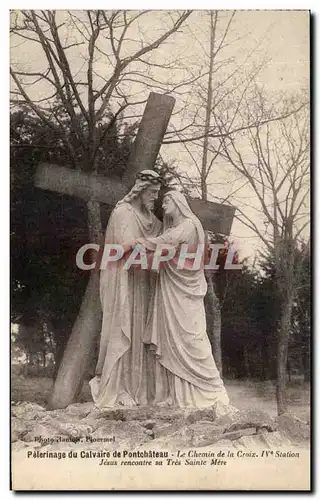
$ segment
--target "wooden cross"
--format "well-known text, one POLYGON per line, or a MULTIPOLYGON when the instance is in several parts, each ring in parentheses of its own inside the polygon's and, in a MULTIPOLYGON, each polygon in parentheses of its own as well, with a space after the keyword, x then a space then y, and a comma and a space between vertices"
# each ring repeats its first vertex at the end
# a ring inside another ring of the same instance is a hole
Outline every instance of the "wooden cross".
MULTIPOLYGON (((152 169, 154 165, 176 100, 169 96, 154 93, 150 93, 123 179, 109 178, 51 164, 40 164, 36 172, 35 181, 36 187, 80 198, 89 201, 95 201, 105 203, 112 206, 127 193, 129 189, 134 183, 136 175, 140 170, 152 169)), ((96 270, 91 272, 90 278, 83 299, 80 310, 63 356, 51 396, 48 405, 49 409, 63 408, 72 403, 80 390, 88 360, 92 352, 96 337, 99 332, 102 315, 99 296, 99 272, 96 270)), ((235 209, 232 207, 195 199, 189 199, 191 208, 201 221, 205 229, 215 233, 230 234, 231 227, 235 209)))

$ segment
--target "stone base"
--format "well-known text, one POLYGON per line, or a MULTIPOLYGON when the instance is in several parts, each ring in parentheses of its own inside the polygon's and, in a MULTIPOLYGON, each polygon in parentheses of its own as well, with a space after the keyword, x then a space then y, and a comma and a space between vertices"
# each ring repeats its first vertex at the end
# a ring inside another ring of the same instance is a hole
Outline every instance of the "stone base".
POLYGON ((101 447, 101 443, 110 449, 124 447, 129 449, 146 446, 154 445, 172 450, 191 447, 218 446, 237 448, 275 448, 291 445, 290 435, 296 438, 307 440, 309 435, 306 425, 291 415, 282 416, 277 419, 273 419, 262 411, 253 409, 241 411, 220 404, 201 410, 195 410, 176 408, 145 407, 105 409, 101 410, 95 409, 92 403, 74 404, 65 409, 49 411, 39 405, 31 403, 22 403, 12 407, 12 437, 13 449, 29 446, 51 449, 84 445, 90 448, 101 447))

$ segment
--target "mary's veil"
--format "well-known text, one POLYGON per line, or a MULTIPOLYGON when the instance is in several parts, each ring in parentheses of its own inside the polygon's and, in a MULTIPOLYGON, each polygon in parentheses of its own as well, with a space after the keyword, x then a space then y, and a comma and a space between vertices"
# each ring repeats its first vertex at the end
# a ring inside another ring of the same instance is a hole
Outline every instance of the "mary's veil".
MULTIPOLYGON (((204 231, 202 225, 200 221, 192 211, 187 201, 185 196, 180 192, 176 190, 167 191, 164 195, 164 197, 170 196, 175 204, 178 208, 183 216, 188 219, 191 219, 194 223, 196 227, 198 235, 198 244, 204 244, 205 240, 205 236, 204 231)), ((164 226, 164 230, 165 230, 171 227, 172 223, 170 216, 164 216, 163 222, 164 226)))

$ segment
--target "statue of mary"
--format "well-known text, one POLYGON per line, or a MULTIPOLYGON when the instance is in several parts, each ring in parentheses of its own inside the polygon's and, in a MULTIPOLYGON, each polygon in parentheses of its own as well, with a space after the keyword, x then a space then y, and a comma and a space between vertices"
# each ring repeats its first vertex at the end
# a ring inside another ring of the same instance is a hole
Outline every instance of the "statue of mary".
MULTIPOLYGON (((194 269, 190 266, 184 266, 181 270, 178 265, 177 255, 158 270, 156 290, 149 308, 147 324, 143 339, 144 343, 149 344, 153 347, 156 358, 156 375, 155 404, 164 405, 172 405, 188 408, 202 408, 211 406, 218 402, 228 405, 229 399, 213 357, 210 343, 206 331, 206 321, 204 305, 204 298, 207 288, 203 266, 194 269)), ((184 195, 177 191, 168 191, 163 200, 164 220, 164 232, 158 237, 139 238, 135 243, 143 244, 148 252, 155 252, 158 245, 169 245, 178 250, 183 243, 195 247, 205 243, 205 236, 201 223, 191 210, 184 195)))

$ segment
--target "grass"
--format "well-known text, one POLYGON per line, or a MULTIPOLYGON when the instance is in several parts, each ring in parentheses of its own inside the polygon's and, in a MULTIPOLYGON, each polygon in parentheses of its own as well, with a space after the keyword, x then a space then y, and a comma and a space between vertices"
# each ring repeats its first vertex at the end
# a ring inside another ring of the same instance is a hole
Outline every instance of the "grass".
MULTIPOLYGON (((239 409, 245 409, 249 407, 253 407, 261 410, 272 416, 277 416, 276 391, 276 387, 274 382, 268 381, 250 381, 252 380, 230 381, 226 380, 225 384, 232 404, 239 409)), ((306 421, 310 422, 310 384, 304 382, 301 380, 293 380, 287 384, 287 389, 286 394, 289 411, 299 418, 306 421)))
MULTIPOLYGON (((275 391, 275 385, 270 381, 264 382, 248 380, 226 380, 225 383, 230 399, 232 405, 240 409, 255 408, 262 410, 272 416, 276 416, 277 413, 275 391)), ((15 402, 19 402, 23 401, 34 402, 44 406, 52 388, 53 383, 52 379, 44 377, 25 377, 13 374, 11 381, 11 400, 15 402)), ((310 386, 299 379, 288 382, 287 391, 288 409, 295 415, 303 420, 310 421, 310 386)), ((81 402, 91 401, 91 397, 88 382, 86 382, 83 387, 79 400, 81 402)))

